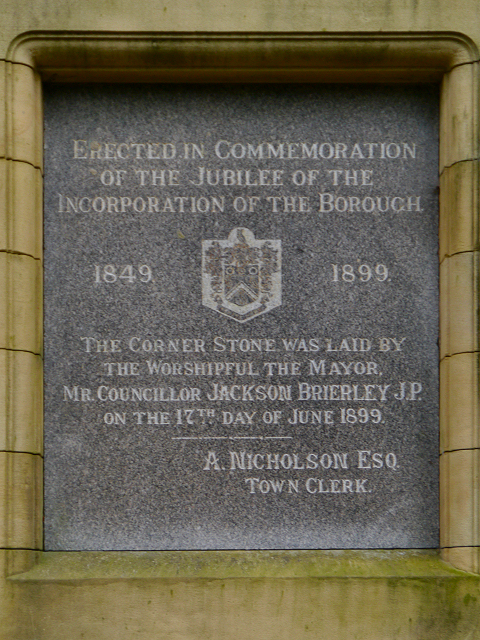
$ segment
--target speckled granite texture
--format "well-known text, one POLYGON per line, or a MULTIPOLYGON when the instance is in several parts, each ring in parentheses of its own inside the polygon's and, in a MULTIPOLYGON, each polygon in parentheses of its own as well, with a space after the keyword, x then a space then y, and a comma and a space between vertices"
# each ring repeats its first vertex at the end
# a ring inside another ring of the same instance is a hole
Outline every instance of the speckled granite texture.
POLYGON ((45 545, 48 550, 199 549, 429 548, 438 546, 438 258, 437 254, 438 92, 434 86, 232 86, 93 86, 45 87, 45 545))

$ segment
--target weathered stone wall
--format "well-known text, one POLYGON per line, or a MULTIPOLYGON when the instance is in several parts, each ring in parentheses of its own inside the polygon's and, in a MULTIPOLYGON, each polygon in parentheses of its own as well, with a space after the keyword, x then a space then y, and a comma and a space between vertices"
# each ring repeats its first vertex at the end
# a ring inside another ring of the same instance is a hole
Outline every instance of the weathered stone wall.
POLYGON ((107 1, 91 3, 3 0, 0 41, 0 393, 0 638, 7 640, 153 639, 162 638, 338 638, 342 640, 480 639, 479 525, 478 336, 478 93, 480 26, 480 6, 477 0, 389 2, 334 0, 319 2, 156 2, 107 1), (420 552, 270 552, 42 553, 42 81, 148 81, 169 80, 437 81, 441 84, 440 171, 441 371, 441 555, 420 552))

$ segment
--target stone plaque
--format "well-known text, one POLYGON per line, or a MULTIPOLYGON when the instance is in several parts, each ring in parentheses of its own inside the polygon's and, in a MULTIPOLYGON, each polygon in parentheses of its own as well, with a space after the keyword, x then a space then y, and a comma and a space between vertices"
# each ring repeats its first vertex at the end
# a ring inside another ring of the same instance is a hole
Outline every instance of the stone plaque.
POLYGON ((45 92, 45 547, 50 550, 431 548, 438 546, 438 341, 437 169, 438 92, 436 86, 201 85, 123 86, 48 86, 45 92))

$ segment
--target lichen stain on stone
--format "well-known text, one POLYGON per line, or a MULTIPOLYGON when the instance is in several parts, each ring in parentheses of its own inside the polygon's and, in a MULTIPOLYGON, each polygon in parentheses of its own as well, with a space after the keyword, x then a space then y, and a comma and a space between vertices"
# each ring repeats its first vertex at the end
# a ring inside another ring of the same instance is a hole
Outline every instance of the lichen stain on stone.
POLYGON ((471 602, 475 603, 477 600, 477 598, 469 593, 468 593, 464 596, 463 601, 464 605, 467 606, 468 606, 470 602, 471 602))

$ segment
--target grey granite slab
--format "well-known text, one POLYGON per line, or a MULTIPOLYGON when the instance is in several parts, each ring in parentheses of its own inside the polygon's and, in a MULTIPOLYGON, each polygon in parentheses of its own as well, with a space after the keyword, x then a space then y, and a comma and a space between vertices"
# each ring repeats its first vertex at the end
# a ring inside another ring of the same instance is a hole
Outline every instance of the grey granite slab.
POLYGON ((438 546, 438 171, 438 89, 434 86, 200 85, 56 86, 45 89, 45 548, 51 550, 432 548, 438 546))

